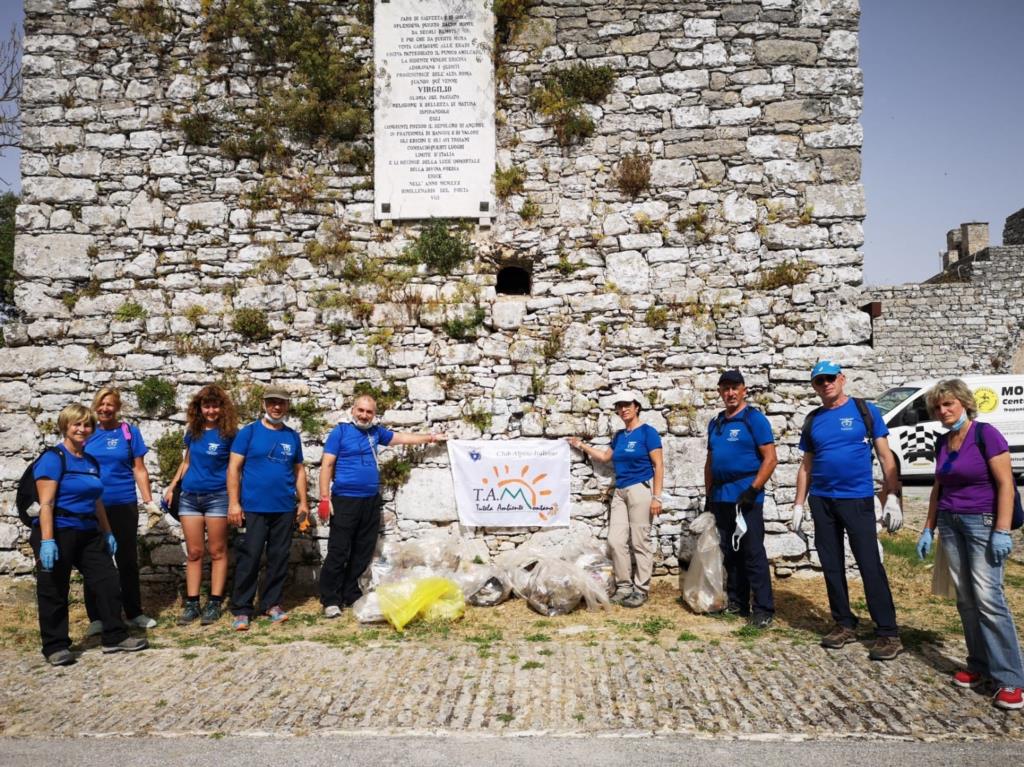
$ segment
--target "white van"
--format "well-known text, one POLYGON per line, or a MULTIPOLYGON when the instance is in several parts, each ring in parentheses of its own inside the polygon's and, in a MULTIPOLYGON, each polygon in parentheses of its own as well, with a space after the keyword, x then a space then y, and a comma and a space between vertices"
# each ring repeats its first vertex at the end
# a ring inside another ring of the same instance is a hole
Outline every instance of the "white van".
MULTIPOLYGON (((940 422, 928 414, 925 398, 928 392, 940 379, 928 379, 909 382, 885 392, 875 401, 889 429, 888 441, 897 463, 898 469, 902 477, 933 476, 935 469, 933 449, 936 435, 946 431, 940 422)), ((961 378, 974 393, 978 409, 978 420, 988 422, 996 426, 1008 441, 1013 472, 1018 475, 1024 473, 1024 375, 991 375, 987 376, 965 376, 961 378)))

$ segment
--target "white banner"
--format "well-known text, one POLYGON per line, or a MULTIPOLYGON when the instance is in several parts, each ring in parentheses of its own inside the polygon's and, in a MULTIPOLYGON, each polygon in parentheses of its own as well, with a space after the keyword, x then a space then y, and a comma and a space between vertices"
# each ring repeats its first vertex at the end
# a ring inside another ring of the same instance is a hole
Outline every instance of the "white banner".
POLYGON ((448 447, 460 523, 466 526, 485 527, 545 527, 568 526, 570 522, 570 456, 568 443, 563 440, 519 439, 496 441, 474 440, 449 440, 448 447))

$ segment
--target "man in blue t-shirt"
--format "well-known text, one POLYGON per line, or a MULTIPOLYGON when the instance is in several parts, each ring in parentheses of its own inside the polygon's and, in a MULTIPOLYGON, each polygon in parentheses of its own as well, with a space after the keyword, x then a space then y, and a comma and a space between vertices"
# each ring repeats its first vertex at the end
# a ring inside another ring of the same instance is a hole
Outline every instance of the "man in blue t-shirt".
POLYGON ((760 628, 768 628, 773 621, 774 605, 769 565, 764 545, 764 527, 763 512, 764 488, 778 463, 770 422, 762 413, 746 403, 746 382, 739 370, 728 370, 720 376, 717 388, 726 408, 710 422, 708 429, 708 451, 704 469, 707 508, 715 514, 727 576, 728 605, 725 612, 747 616, 751 611, 750 624, 760 628))
POLYGON ((235 630, 246 631, 254 614, 253 606, 261 557, 266 549, 266 570, 258 613, 267 615, 276 624, 289 618, 280 603, 287 571, 293 523, 308 521, 307 482, 300 435, 284 424, 291 396, 288 390, 278 385, 265 388, 263 402, 265 412, 261 419, 242 428, 232 442, 227 474, 228 520, 230 525, 245 526, 245 534, 238 537, 235 577, 231 608, 235 630))
POLYGON ((339 423, 327 437, 319 475, 320 500, 317 513, 322 522, 330 521, 327 553, 321 570, 320 589, 325 618, 339 618, 343 606, 351 606, 362 594, 357 581, 371 561, 379 532, 382 502, 377 454, 378 446, 399 445, 418 445, 446 441, 445 433, 418 434, 394 432, 374 423, 376 415, 376 401, 372 396, 364 394, 356 397, 351 411, 352 423, 339 423))
POLYGON ((815 544, 825 578, 830 607, 835 626, 822 640, 822 647, 835 650, 856 639, 857 617, 851 612, 845 566, 844 532, 861 574, 868 610, 876 626, 877 639, 868 656, 875 660, 892 660, 902 651, 891 591, 878 549, 871 453, 877 452, 883 473, 882 499, 889 531, 894 533, 902 523, 897 472, 887 440, 888 430, 877 407, 870 403, 855 400, 844 393, 845 379, 839 363, 823 359, 812 368, 811 382, 822 403, 821 407, 809 415, 810 427, 805 427, 799 445, 804 454, 797 476, 797 487, 790 526, 797 532, 804 515, 804 500, 808 499, 815 530, 815 544), (871 430, 869 434, 865 418, 870 418, 871 430))

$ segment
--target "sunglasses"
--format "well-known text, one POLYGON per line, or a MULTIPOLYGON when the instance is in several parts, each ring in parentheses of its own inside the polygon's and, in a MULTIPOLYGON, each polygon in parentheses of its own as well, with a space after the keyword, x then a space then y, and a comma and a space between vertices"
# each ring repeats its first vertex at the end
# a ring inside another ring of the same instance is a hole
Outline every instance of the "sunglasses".
POLYGON ((831 383, 835 382, 837 378, 837 374, 824 374, 815 377, 812 381, 812 385, 819 386, 823 385, 826 383, 831 383))
POLYGON ((939 470, 939 474, 948 474, 952 469, 954 461, 959 457, 959 450, 950 450, 947 455, 942 465, 939 470))

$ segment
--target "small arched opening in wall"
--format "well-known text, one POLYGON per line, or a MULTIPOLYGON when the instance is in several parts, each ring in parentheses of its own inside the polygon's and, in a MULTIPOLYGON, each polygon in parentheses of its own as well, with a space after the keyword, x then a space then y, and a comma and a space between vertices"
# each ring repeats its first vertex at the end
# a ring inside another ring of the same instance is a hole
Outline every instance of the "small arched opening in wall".
POLYGON ((506 264, 498 270, 495 290, 498 295, 530 295, 532 287, 532 275, 528 266, 521 264, 506 264))

